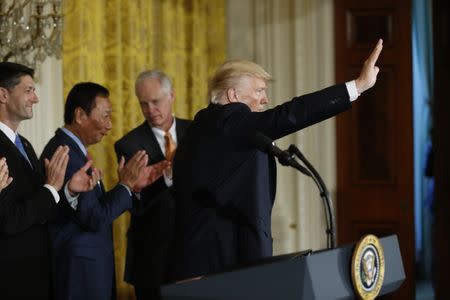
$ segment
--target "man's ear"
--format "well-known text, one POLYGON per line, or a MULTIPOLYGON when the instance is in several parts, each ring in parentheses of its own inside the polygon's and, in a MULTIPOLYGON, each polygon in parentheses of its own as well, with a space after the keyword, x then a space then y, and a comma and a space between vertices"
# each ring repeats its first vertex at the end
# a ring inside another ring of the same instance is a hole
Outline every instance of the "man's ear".
POLYGON ((6 103, 9 96, 8 90, 6 88, 2 87, 0 87, 0 103, 6 103))
POLYGON ((236 92, 236 89, 234 88, 229 88, 229 90, 228 88, 226 92, 227 96, 227 99, 230 103, 235 102, 239 102, 238 99, 236 92))
POLYGON ((81 124, 86 120, 87 116, 86 112, 80 107, 76 107, 74 113, 74 122, 77 124, 81 124))

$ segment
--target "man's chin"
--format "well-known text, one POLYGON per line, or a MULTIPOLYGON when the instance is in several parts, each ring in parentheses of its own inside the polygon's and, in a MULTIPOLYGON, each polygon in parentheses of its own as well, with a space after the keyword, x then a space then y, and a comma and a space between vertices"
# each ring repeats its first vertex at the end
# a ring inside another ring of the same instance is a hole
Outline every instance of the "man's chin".
POLYGON ((33 113, 28 113, 27 115, 23 116, 24 117, 21 119, 26 120, 32 119, 33 115, 33 113))
POLYGON ((156 120, 150 120, 149 122, 152 127, 159 127, 163 124, 162 123, 156 120))
POLYGON ((102 135, 98 137, 94 142, 93 144, 92 142, 92 146, 94 144, 100 143, 102 140, 104 136, 105 136, 107 135, 102 135))

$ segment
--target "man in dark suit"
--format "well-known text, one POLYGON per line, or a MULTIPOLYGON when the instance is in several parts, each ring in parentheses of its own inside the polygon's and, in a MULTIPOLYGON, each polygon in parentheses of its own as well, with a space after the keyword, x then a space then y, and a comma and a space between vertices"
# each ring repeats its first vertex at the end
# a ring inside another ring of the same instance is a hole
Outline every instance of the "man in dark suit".
MULTIPOLYGON (((110 300, 116 298, 114 259, 111 222, 125 211, 132 208, 132 190, 141 188, 140 176, 148 177, 150 169, 146 166, 148 158, 144 151, 140 151, 124 165, 124 159, 120 160, 118 172, 119 182, 112 190, 106 192, 100 180, 93 190, 68 199, 72 209, 72 214, 65 216, 59 216, 58 221, 51 225, 51 229, 54 287, 56 300, 71 299, 98 299, 110 300)), ((75 85, 68 94, 65 106, 64 118, 65 126, 57 130, 54 137, 48 142, 41 156, 41 160, 51 156, 57 147, 64 145, 70 148, 66 180, 71 176, 73 172, 88 161, 87 147, 100 142, 112 127, 111 118, 112 109, 109 99, 109 91, 104 87, 98 84, 90 82, 83 82, 75 85)))
MULTIPOLYGON (((140 192, 141 199, 139 212, 132 213, 128 237, 125 280, 134 285, 137 299, 159 299, 159 284, 167 282, 167 266, 172 261, 170 250, 173 237, 174 221, 174 205, 171 191, 172 181, 172 170, 170 165, 165 171, 164 176, 140 192)), ((175 147, 180 141, 190 121, 177 118, 172 115, 172 106, 175 99, 175 94, 170 78, 162 72, 157 70, 151 70, 140 73, 135 84, 135 91, 141 107, 142 112, 146 120, 139 126, 128 133, 115 144, 115 149, 118 157, 124 156, 128 158, 139 150, 145 150, 149 155, 149 165, 165 160, 172 161, 175 147)))
POLYGON ((274 158, 259 150, 253 140, 257 131, 275 140, 333 116, 351 107, 350 102, 375 83, 378 70, 374 65, 382 48, 381 39, 365 64, 357 80, 333 86, 320 91, 295 98, 271 109, 263 110, 268 101, 266 94, 266 82, 270 79, 270 75, 258 65, 248 61, 238 60, 226 62, 217 70, 210 83, 210 105, 197 113, 177 152, 174 163, 174 181, 176 205, 176 222, 174 278, 178 280, 223 271, 228 268, 243 264, 247 264, 272 255, 271 213, 275 197, 276 185, 276 166, 274 158))
MULTIPOLYGON (((42 174, 34 149, 28 141, 17 133, 17 129, 22 121, 33 117, 33 105, 39 101, 35 93, 35 85, 33 79, 34 70, 22 65, 8 62, 0 62, 0 157, 7 158, 9 175, 14 179, 1 193, 0 202, 0 283, 1 297, 5 299, 50 299, 50 247, 47 223, 61 209, 67 204, 66 199, 61 199, 57 191, 62 187, 67 166, 69 149, 65 147, 58 147, 50 160, 46 160, 44 164, 46 175, 42 174)), ((66 191, 76 193, 94 188, 96 177, 92 178, 86 174, 89 164, 80 169, 65 186, 66 191)))

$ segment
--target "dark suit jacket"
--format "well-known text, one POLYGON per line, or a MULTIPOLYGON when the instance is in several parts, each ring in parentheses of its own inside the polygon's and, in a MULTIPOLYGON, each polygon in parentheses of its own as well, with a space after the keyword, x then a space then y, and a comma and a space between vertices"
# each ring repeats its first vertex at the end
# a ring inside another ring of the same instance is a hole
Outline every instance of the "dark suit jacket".
POLYGON ((275 197, 276 185, 276 165, 274 159, 255 148, 252 139, 258 131, 275 140, 332 116, 350 107, 349 97, 345 85, 338 85, 314 93, 295 98, 290 101, 264 112, 252 112, 245 104, 239 103, 224 105, 211 104, 206 108, 197 113, 176 154, 174 164, 174 183, 176 203, 176 233, 175 260, 173 271, 173 279, 180 279, 223 271, 227 268, 249 263, 272 255, 271 213, 275 197))
MULTIPOLYGON (((125 280, 137 286, 151 288, 158 287, 160 283, 167 281, 167 265, 170 261, 169 251, 173 237, 174 223, 173 217, 174 212, 172 192, 166 185, 163 178, 161 178, 141 192, 140 207, 132 215, 128 235, 127 254, 125 276, 125 280)), ((131 131, 115 143, 115 149, 118 157, 123 155, 127 160, 139 150, 145 150, 149 156, 149 165, 166 159, 149 124, 145 122, 131 131)), ((176 118, 176 130, 178 145, 191 121, 176 118)))
POLYGON ((31 145, 25 138, 21 137, 26 152, 33 167, 32 168, 16 147, 4 133, 0 131, 0 157, 6 157, 10 174, 13 178, 12 183, 1 192, 0 211, 0 292, 1 298, 8 299, 49 299, 50 285, 50 246, 48 233, 47 220, 53 215, 57 205, 50 191, 44 187, 45 179, 40 171, 36 155, 31 145))
MULTIPOLYGON (((56 222, 51 224, 51 233, 54 287, 56 300, 67 299, 103 299, 107 300, 115 299, 115 272, 111 222, 125 211, 132 208, 132 198, 125 187, 118 185, 109 192, 105 192, 102 184, 98 184, 92 191, 79 194, 77 210, 73 210, 70 216, 59 216, 56 222)), ((41 160, 52 156, 58 146, 66 144, 69 148, 69 160, 65 182, 86 163, 87 159, 74 140, 59 128, 45 147, 41 156, 41 160)), ((109 172, 116 170, 105 170, 109 172)))

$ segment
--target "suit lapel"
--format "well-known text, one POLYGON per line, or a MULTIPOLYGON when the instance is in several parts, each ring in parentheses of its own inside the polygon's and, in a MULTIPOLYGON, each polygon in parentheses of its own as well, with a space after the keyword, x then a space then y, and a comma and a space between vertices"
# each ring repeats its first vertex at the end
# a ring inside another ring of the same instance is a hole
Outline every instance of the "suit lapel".
POLYGON ((61 144, 66 145, 79 156, 85 158, 85 163, 87 160, 87 159, 85 155, 76 142, 70 137, 60 129, 56 129, 58 130, 55 133, 55 134, 60 141, 61 144))
POLYGON ((22 181, 26 182, 30 184, 38 183, 42 182, 43 177, 43 173, 38 162, 36 155, 31 145, 25 138, 21 138, 25 151, 29 157, 30 163, 26 159, 20 152, 12 141, 0 130, 0 156, 4 156, 8 159, 8 164, 10 167, 10 173, 14 176, 18 177, 15 181, 16 185, 17 184, 22 181), (33 169, 30 167, 31 162, 33 169))
MULTIPOLYGON (((141 146, 137 148, 145 150, 149 156, 149 163, 152 164, 163 160, 166 158, 162 152, 158 142, 151 128, 146 121, 138 127, 136 145, 141 146)), ((177 135, 178 143, 189 125, 188 121, 176 118, 176 131, 177 135)))
POLYGON ((149 156, 149 160, 151 164, 165 159, 164 155, 162 152, 158 142, 151 128, 146 121, 139 127, 138 136, 139 140, 137 142, 147 153, 149 156))
POLYGON ((1 152, 9 153, 18 161, 25 160, 20 152, 11 140, 0 130, 0 142, 1 146, 4 150, 1 152))
MULTIPOLYGON (((26 139, 19 135, 20 138, 24 147, 26 153, 33 169, 37 171, 41 170, 40 169, 37 156, 32 146, 31 145, 26 139)), ((26 160, 21 154, 21 156, 25 162, 26 160)), ((27 161, 27 165, 29 165, 28 163, 27 161)))
POLYGON ((24 147, 26 153, 30 161, 30 164, 27 160, 22 154, 16 146, 4 133, 0 131, 1 141, 2 147, 5 147, 19 162, 20 160, 23 165, 27 167, 25 168, 31 169, 31 167, 35 170, 39 170, 36 155, 32 147, 28 141, 26 139, 19 135, 19 137, 21 140, 24 147), (31 166, 30 165, 31 162, 31 166))

